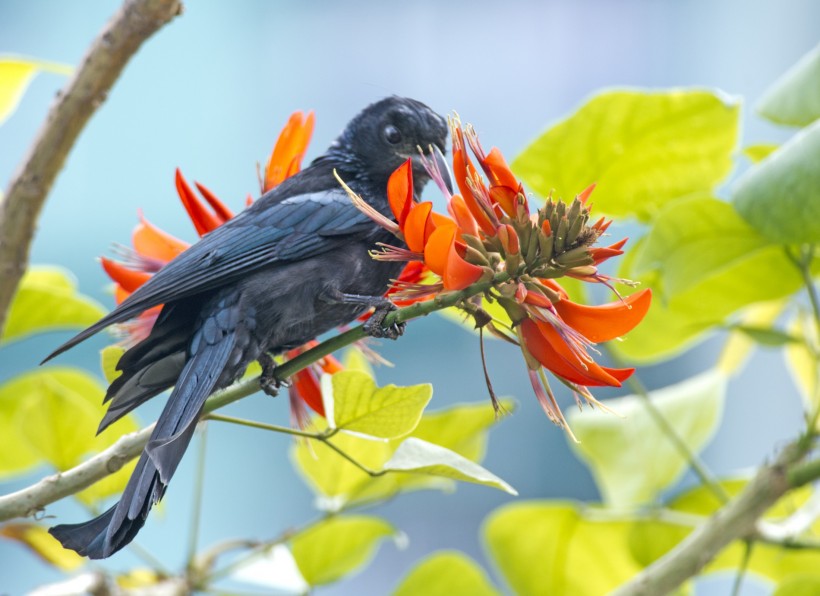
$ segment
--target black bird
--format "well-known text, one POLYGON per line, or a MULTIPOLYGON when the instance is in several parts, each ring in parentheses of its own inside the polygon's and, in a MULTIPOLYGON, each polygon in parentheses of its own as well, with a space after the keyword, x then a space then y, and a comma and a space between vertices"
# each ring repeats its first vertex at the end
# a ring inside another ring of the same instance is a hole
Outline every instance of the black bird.
POLYGON ((130 543, 143 525, 151 507, 161 499, 191 439, 207 396, 235 381, 254 359, 263 364, 263 386, 272 391, 277 384, 271 355, 296 347, 331 329, 350 322, 370 308, 376 308, 366 327, 371 335, 395 338, 403 331, 400 327, 382 328, 383 317, 395 307, 383 296, 391 279, 399 275, 402 263, 374 261, 367 252, 379 242, 397 243, 395 238, 354 207, 334 176, 334 171, 373 207, 390 218, 386 191, 388 176, 409 157, 413 160, 414 187, 418 192, 428 180, 417 147, 444 149, 447 133, 446 121, 425 105, 412 99, 389 97, 367 107, 353 119, 327 151, 299 173, 281 183, 241 213, 207 235, 169 263, 105 317, 58 348, 46 360, 53 358, 108 326, 131 319, 153 306, 165 304, 148 337, 125 352, 116 367, 123 372, 110 386, 104 400, 110 404, 98 432, 163 390, 174 387, 119 502, 100 516, 85 523, 55 526, 49 530, 64 546, 93 559, 106 558, 130 543))

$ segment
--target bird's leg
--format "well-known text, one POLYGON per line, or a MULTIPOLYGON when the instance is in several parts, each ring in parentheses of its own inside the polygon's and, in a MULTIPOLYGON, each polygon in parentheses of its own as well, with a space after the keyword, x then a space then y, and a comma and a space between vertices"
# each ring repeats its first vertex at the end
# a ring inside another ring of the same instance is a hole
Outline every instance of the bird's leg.
POLYGON ((267 394, 273 397, 277 396, 280 388, 284 383, 278 377, 276 373, 276 364, 273 358, 267 352, 263 352, 257 360, 262 368, 262 373, 259 380, 261 389, 267 394))
POLYGON ((332 290, 327 292, 325 296, 329 301, 360 305, 375 308, 374 312, 364 324, 364 330, 370 337, 396 339, 403 334, 406 326, 406 322, 397 322, 387 327, 383 327, 384 320, 390 312, 397 310, 396 306, 388 299, 383 296, 368 296, 344 293, 337 290, 332 290))

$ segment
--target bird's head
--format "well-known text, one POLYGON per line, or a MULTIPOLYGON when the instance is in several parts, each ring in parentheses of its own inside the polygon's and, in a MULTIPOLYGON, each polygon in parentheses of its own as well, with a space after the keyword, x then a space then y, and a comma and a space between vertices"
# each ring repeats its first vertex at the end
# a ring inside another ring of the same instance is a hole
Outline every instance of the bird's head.
POLYGON ((445 153, 448 130, 446 120, 421 102, 412 99, 393 96, 369 105, 350 122, 334 145, 334 149, 346 152, 355 160, 357 169, 363 170, 374 183, 386 182, 391 173, 409 158, 413 160, 414 179, 419 190, 428 179, 419 154, 419 147, 428 154, 431 146, 445 153))

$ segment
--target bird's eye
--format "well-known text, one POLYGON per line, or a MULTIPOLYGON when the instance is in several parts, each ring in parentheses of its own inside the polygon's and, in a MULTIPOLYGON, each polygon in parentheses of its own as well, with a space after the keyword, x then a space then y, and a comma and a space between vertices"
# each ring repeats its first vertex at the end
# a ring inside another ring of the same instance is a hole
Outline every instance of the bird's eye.
POLYGON ((391 144, 395 145, 402 141, 402 134, 396 126, 392 125, 387 125, 384 129, 383 133, 386 141, 391 144))

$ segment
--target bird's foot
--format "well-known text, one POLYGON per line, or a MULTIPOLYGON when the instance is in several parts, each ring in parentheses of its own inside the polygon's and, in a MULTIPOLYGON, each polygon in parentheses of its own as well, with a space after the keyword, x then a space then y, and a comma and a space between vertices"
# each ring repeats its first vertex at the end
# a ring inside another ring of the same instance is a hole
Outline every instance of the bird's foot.
POLYGON ((406 326, 406 322, 395 322, 388 326, 383 325, 388 314, 398 309, 392 302, 387 299, 383 299, 383 302, 379 303, 370 317, 363 325, 364 331, 370 336, 376 338, 385 338, 395 340, 404 333, 406 326))
POLYGON ((260 388, 267 394, 272 397, 277 397, 279 390, 285 383, 277 377, 276 370, 277 366, 273 358, 268 353, 264 353, 257 359, 262 368, 262 373, 259 380, 260 388))

